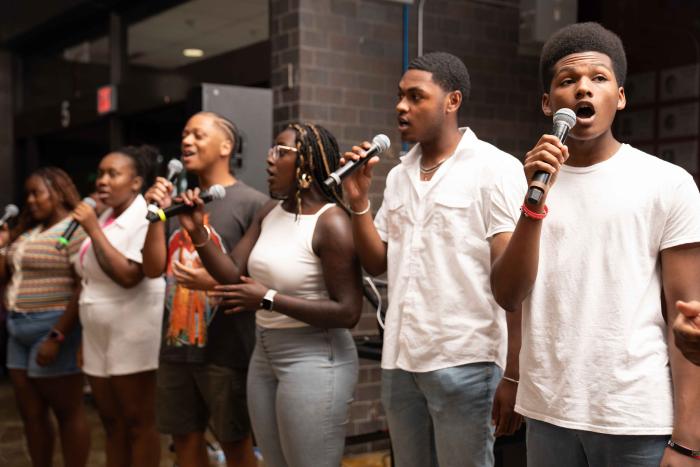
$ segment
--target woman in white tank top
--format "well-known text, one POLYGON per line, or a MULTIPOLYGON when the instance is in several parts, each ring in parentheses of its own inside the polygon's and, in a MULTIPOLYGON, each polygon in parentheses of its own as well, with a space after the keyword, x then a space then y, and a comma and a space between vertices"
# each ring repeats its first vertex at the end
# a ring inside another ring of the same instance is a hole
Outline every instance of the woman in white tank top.
POLYGON ((321 126, 309 124, 293 124, 278 135, 267 157, 270 195, 275 199, 261 210, 245 235, 229 257, 214 247, 203 224, 203 204, 197 190, 184 193, 183 201, 198 206, 193 212, 180 216, 181 225, 188 231, 208 272, 223 285, 217 287, 223 308, 233 312, 256 310, 257 336, 248 376, 248 403, 253 429, 267 467, 338 467, 343 453, 347 414, 357 380, 358 366, 356 349, 349 331, 359 321, 362 305, 360 266, 354 247, 349 216, 343 207, 340 188, 330 189, 321 182, 339 166, 339 151, 334 137, 321 126))

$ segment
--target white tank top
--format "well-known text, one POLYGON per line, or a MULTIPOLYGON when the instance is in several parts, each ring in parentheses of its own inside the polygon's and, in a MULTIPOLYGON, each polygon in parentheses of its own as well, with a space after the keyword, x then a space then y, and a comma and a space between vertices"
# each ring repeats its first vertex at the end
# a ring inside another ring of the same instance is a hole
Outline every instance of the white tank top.
MULTIPOLYGON (((282 294, 312 300, 327 299, 328 295, 325 284, 320 259, 312 249, 312 240, 317 220, 324 212, 336 204, 331 203, 324 205, 316 214, 306 215, 295 215, 284 210, 280 203, 269 212, 262 222, 260 235, 248 258, 248 273, 250 277, 282 294)), ((261 309, 256 312, 256 322, 260 327, 277 329, 305 327, 307 324, 277 312, 261 309)))

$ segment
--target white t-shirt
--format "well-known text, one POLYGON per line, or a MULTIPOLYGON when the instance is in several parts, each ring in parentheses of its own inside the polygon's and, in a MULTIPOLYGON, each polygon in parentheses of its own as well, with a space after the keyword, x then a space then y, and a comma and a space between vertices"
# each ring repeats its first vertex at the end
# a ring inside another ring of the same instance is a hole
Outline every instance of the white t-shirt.
POLYGON ((550 214, 543 220, 538 273, 532 293, 524 303, 522 346, 520 357, 520 380, 516 410, 525 416, 567 428, 617 435, 663 435, 672 433, 673 417, 672 387, 666 338, 666 329, 661 310, 660 250, 700 241, 700 194, 691 176, 681 168, 623 144, 616 154, 604 162, 587 167, 563 167, 547 199, 550 214))
POLYGON ((383 203, 374 221, 382 241, 387 242, 388 285, 389 305, 386 317, 381 368, 425 372, 477 362, 494 362, 505 368, 507 341, 505 313, 495 302, 490 287, 490 240, 495 234, 513 231, 526 186, 522 166, 517 159, 487 143, 479 140, 471 130, 464 128, 462 138, 455 152, 435 173, 428 184, 419 180, 420 145, 416 145, 388 175, 383 203))

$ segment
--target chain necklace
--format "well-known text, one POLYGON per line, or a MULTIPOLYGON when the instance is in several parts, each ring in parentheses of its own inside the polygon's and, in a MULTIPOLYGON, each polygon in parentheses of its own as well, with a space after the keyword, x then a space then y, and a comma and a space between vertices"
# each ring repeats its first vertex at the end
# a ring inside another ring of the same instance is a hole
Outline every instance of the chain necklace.
POLYGON ((431 177, 433 173, 437 171, 439 168, 449 157, 448 157, 439 162, 435 165, 434 166, 429 168, 425 168, 422 163, 422 160, 419 164, 419 168, 422 180, 426 181, 431 177))

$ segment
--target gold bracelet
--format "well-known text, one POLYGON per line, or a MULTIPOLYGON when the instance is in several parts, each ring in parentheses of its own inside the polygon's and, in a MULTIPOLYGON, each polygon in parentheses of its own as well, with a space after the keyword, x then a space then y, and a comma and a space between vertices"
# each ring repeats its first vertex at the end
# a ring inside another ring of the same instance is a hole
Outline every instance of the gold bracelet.
POLYGON ((203 225, 203 227, 206 231, 207 235, 206 239, 202 242, 198 244, 193 243, 194 248, 199 248, 204 246, 208 243, 211 238, 211 232, 210 228, 207 225, 203 225))
POLYGON ((369 199, 368 202, 368 204, 366 208, 364 210, 360 211, 355 211, 350 208, 350 210, 353 215, 360 216, 365 214, 369 212, 371 207, 371 203, 369 199))

